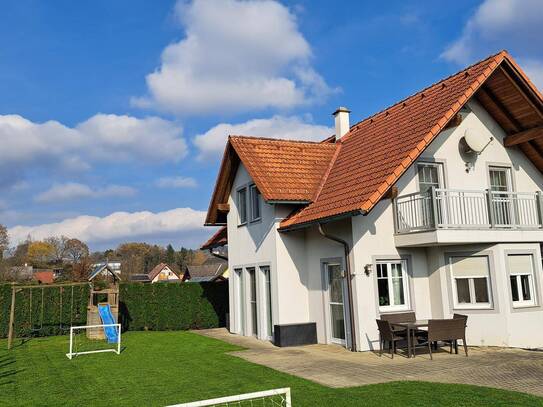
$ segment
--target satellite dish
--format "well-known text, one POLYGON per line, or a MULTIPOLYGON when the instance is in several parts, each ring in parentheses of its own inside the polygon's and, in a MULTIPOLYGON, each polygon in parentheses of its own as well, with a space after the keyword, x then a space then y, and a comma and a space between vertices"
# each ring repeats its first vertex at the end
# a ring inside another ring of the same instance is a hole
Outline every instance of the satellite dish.
POLYGON ((465 143, 469 149, 468 153, 469 152, 473 152, 479 154, 488 146, 493 139, 493 137, 486 136, 469 128, 465 130, 463 140, 464 138, 465 143))

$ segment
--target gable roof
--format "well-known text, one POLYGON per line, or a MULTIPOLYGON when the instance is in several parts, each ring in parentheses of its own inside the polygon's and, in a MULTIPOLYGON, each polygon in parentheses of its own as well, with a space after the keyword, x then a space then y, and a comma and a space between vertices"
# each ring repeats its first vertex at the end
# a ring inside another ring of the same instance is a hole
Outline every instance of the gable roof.
POLYGON ((518 145, 539 170, 543 172, 543 97, 506 51, 502 51, 438 82, 380 112, 373 115, 352 126, 347 134, 334 143, 332 139, 319 143, 274 140, 259 138, 230 137, 228 142, 206 221, 207 225, 225 224, 228 206, 219 211, 219 203, 226 203, 239 162, 243 163, 267 201, 278 200, 305 204, 281 222, 279 229, 284 231, 306 226, 314 222, 328 221, 343 216, 368 213, 385 195, 395 183, 447 125, 454 125, 454 118, 465 104, 474 97, 484 107, 508 134, 505 145, 518 145), (305 145, 308 152, 300 153, 305 145))
POLYGON ((34 280, 38 281, 41 284, 51 284, 54 282, 55 278, 54 271, 52 270, 41 270, 39 271, 35 271, 32 276, 34 280))
POLYGON ((120 276, 116 273, 108 263, 104 264, 97 264, 93 269, 87 281, 91 281, 104 271, 105 271, 111 275, 112 275, 115 281, 119 281, 121 280, 120 276))
POLYGON ((224 246, 228 244, 227 233, 227 226, 223 226, 217 230, 200 248, 202 250, 210 250, 214 248, 224 246))
POLYGON ((187 265, 186 268, 188 275, 188 281, 197 282, 214 281, 218 279, 223 278, 222 276, 227 269, 228 265, 226 261, 218 261, 213 263, 198 265, 187 265))
POLYGON ((266 201, 283 201, 295 203, 308 203, 312 201, 321 183, 337 147, 327 139, 323 142, 296 141, 279 139, 272 139, 259 137, 229 136, 215 188, 206 219, 206 225, 226 225, 226 215, 220 213, 219 204, 226 204, 238 168, 241 161, 266 201))
POLYGON ((167 264, 165 263, 158 263, 147 275, 149 280, 152 281, 163 269, 167 268, 171 270, 175 275, 179 277, 178 273, 174 270, 167 264))
MULTIPOLYGON (((280 229, 283 230, 347 214, 366 213, 370 211, 459 111, 475 95, 480 101, 485 95, 501 93, 502 101, 494 100, 503 105, 509 104, 512 112, 516 111, 518 125, 510 130, 517 131, 543 125, 543 98, 505 50, 479 62, 443 80, 352 126, 349 132, 337 142, 339 151, 321 191, 316 200, 281 222, 280 229), (518 104, 522 97, 503 81, 503 76, 514 77, 516 86, 532 96, 529 105, 536 109, 527 109, 527 103, 518 104)), ((528 157, 543 171, 543 144, 540 153, 528 157)), ((484 107, 492 113, 489 103, 482 102, 484 107)))

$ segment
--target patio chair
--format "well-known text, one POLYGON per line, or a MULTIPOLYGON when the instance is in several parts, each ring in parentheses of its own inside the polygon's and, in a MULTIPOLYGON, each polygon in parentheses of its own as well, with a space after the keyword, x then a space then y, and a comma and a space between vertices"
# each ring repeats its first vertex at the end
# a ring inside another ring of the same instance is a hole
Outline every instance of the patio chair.
POLYGON ((451 344, 451 354, 452 352, 453 343, 456 344, 457 339, 462 339, 466 357, 468 356, 468 351, 465 337, 466 323, 464 318, 455 318, 451 319, 428 320, 428 348, 431 359, 433 360, 431 343, 439 341, 444 341, 451 344))
POLYGON ((389 341, 389 349, 391 349, 391 354, 393 359, 396 349, 396 342, 405 339, 403 336, 399 336, 396 332, 392 330, 391 326, 389 321, 377 319, 376 321, 378 326, 380 338, 379 341, 379 356, 382 356, 382 352, 385 341, 389 341))
POLYGON ((394 323, 405 322, 412 322, 416 321, 416 316, 415 312, 408 312, 404 313, 399 313, 381 314, 381 320, 387 321, 391 323, 391 328, 396 334, 405 336, 407 329, 402 327, 393 325, 394 323))

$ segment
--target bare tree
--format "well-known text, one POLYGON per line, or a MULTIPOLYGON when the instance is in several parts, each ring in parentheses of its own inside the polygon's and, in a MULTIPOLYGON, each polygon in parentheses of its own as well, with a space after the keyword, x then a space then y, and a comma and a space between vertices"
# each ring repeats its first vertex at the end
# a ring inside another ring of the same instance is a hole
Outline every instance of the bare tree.
POLYGON ((8 249, 9 245, 9 239, 7 229, 4 225, 0 224, 0 260, 2 260, 4 251, 8 249))
POLYGON ((78 239, 68 239, 65 245, 66 255, 69 257, 73 264, 79 263, 82 258, 89 256, 89 249, 87 245, 83 242, 78 239))
POLYGON ((50 245, 53 249, 53 259, 55 263, 62 263, 67 254, 67 250, 66 246, 69 239, 65 236, 58 237, 50 237, 43 240, 50 245))

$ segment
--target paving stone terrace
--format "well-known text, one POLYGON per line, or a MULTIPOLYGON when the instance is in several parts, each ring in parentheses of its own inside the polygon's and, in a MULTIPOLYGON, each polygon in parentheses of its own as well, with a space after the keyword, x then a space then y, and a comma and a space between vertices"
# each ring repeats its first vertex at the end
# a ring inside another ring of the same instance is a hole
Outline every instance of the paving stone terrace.
POLYGON ((400 353, 392 359, 385 353, 381 357, 375 352, 351 352, 339 346, 331 345, 314 345, 285 348, 276 347, 270 343, 253 338, 230 334, 226 329, 199 330, 197 333, 244 347, 247 350, 232 352, 231 354, 249 361, 310 380, 329 387, 347 387, 404 380, 470 384, 506 389, 543 396, 543 351, 488 347, 469 347, 469 357, 464 356, 463 349, 459 346, 459 354, 450 354, 447 346, 434 354, 434 360, 430 360, 428 353, 423 349, 417 349, 417 357, 409 359, 400 353))

